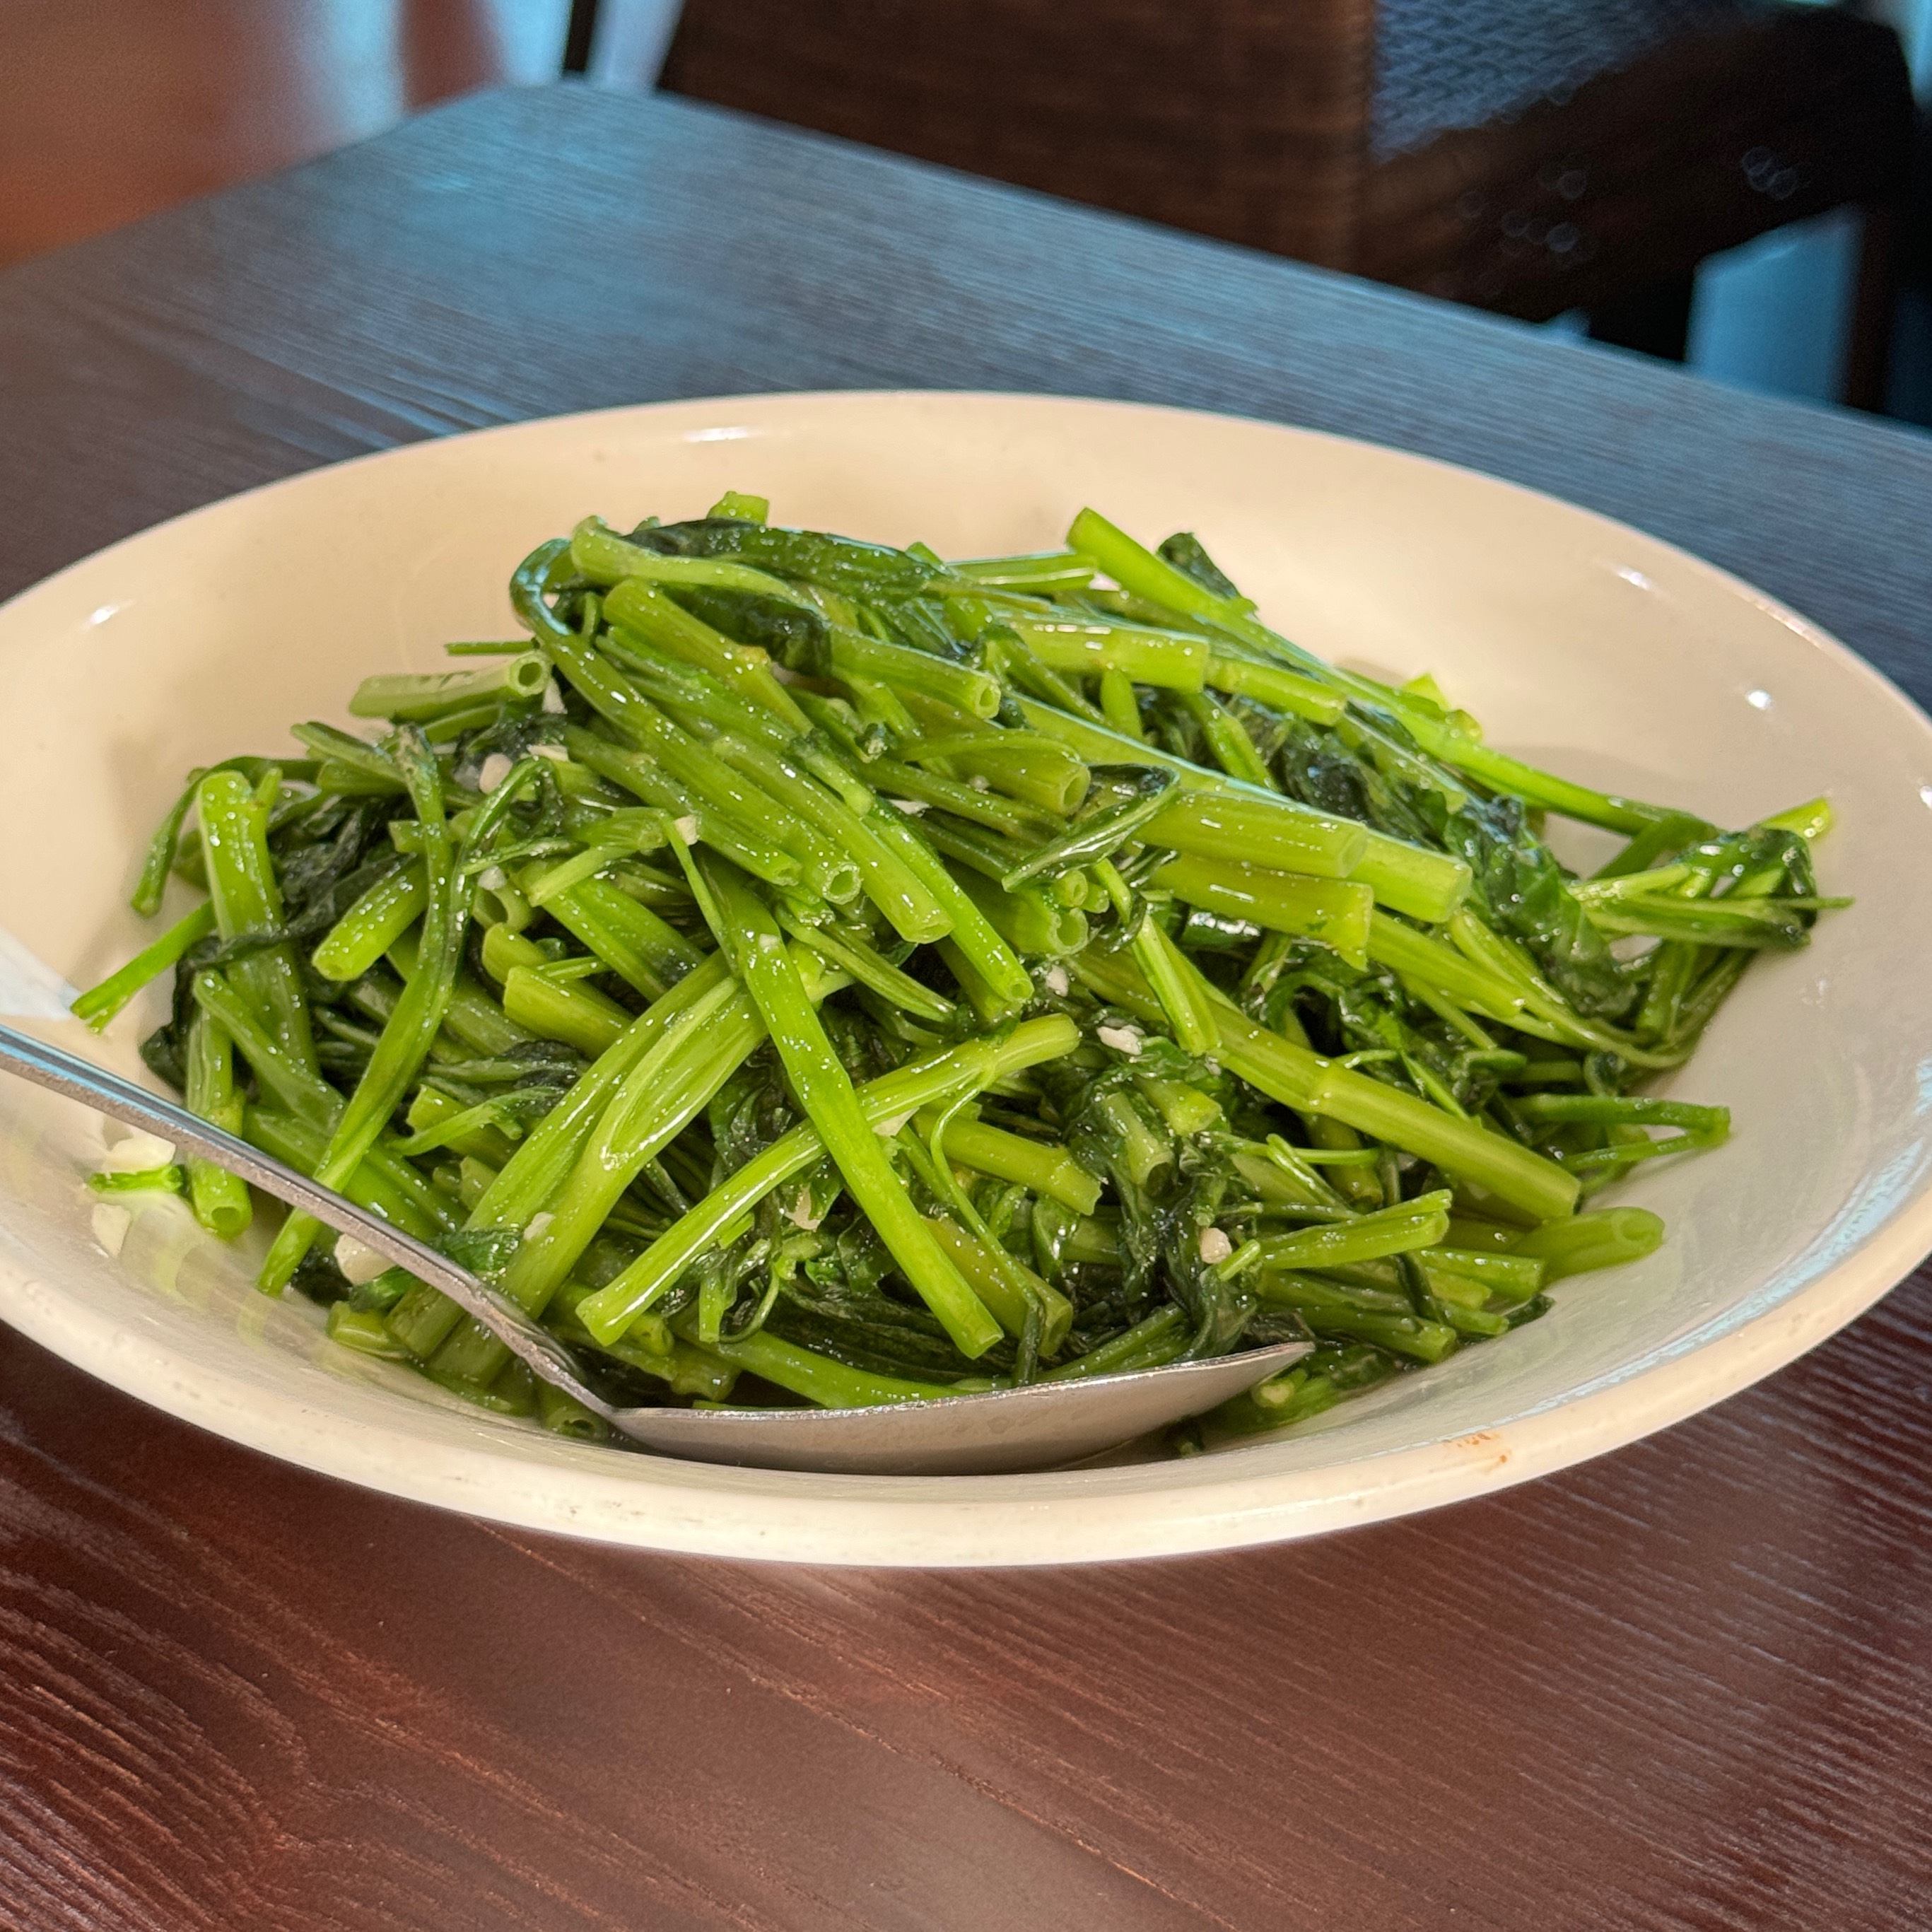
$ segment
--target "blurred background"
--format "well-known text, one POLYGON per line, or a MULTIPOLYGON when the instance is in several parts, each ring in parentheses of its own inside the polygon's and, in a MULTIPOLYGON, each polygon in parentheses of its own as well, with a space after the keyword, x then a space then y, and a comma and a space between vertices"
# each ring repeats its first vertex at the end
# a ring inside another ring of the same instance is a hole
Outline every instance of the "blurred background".
POLYGON ((1922 103, 1932 100, 1932 0, 1798 4, 1796 0, 0 0, 0 266, 368 136, 436 102, 481 88, 557 80, 637 92, 662 87, 1494 310, 1616 347, 1682 359, 1714 380, 1932 424, 1932 241, 1922 103))

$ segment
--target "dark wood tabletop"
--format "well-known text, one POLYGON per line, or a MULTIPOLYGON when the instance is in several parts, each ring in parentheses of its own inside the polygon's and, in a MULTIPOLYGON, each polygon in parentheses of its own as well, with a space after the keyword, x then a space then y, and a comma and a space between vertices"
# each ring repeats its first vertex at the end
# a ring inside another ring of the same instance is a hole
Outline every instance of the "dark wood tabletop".
MULTIPOLYGON (((0 1336, 0 1924, 23 1928, 1903 1928, 1932 1922, 1932 1282, 1923 1274, 1814 1355, 1694 1421, 1558 1478, 1432 1514, 1272 1551, 1100 1569, 930 1574, 760 1568, 614 1552, 430 1512, 292 1469, 146 1410, 13 1336, 0 1336)), ((560 88, 478 98, 302 170, 188 206, 0 275, 0 592, 162 518, 268 478, 408 440, 549 412, 682 395, 893 385, 1051 391, 1178 402, 1344 431, 1463 462, 1621 516, 1757 581, 1833 629, 1923 700, 1932 698, 1932 442, 1862 418, 1730 392, 1636 358, 687 105, 560 88)))

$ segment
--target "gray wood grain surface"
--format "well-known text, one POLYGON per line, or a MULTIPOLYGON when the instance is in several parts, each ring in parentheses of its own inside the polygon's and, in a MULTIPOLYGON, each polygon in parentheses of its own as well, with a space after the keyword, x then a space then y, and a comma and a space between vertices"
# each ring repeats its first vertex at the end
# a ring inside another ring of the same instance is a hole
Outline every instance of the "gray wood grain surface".
MULTIPOLYGON (((0 1336, 0 1924, 28 1928, 1004 1927, 1894 1928, 1925 1923, 1932 1873, 1932 1282, 1922 1275, 1826 1348, 1718 1410, 1586 1468, 1501 1496, 1311 1545, 1105 1570, 926 1576, 764 1569, 623 1555, 442 1516, 288 1469, 140 1408, 14 1336, 0 1336)), ((687 106, 557 89, 477 98, 292 175, 220 196, 0 277, 0 590, 10 590, 118 536, 250 484, 412 438, 556 411, 708 392, 886 385, 1048 390, 1185 403, 1365 435, 1555 490, 1712 556, 1821 620, 1923 698, 1932 694, 1932 443, 1861 418, 1754 398, 1475 316, 687 106)))

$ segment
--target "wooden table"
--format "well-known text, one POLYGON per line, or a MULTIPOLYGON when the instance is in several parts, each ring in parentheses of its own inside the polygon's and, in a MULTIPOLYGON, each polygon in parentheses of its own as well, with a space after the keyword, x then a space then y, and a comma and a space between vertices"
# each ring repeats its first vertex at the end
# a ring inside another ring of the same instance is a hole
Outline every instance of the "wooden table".
MULTIPOLYGON (((1184 1928, 1900 1928, 1928 1923, 1932 1875, 1932 1286, 1921 1275, 1832 1345, 1710 1414, 1563 1477, 1432 1515, 1276 1551, 1097 1570, 930 1575, 760 1569, 624 1554, 428 1513, 287 1468, 138 1408, 15 1338, 0 1339, 0 1923, 23 1927, 1184 1928)), ((1932 698, 1932 443, 1864 420, 1754 398, 1530 331, 692 107, 562 89, 479 98, 299 172, 191 206, 0 277, 0 592, 161 518, 251 484, 405 440, 550 412, 709 392, 892 384, 1072 392, 1197 404, 1369 436, 1550 488, 1686 544, 1785 597, 1932 698)))

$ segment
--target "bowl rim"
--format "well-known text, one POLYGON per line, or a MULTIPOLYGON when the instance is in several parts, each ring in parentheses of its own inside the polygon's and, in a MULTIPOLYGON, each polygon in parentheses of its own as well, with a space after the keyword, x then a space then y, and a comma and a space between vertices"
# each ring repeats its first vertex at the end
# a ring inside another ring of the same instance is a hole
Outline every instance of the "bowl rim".
MULTIPOLYGON (((618 1466, 601 1446, 538 1462, 517 1453, 507 1430, 496 1444, 451 1441, 426 1456, 422 1431, 343 1418, 184 1354, 62 1294, 0 1250, 0 1318, 71 1364, 178 1418, 299 1466, 410 1501, 455 1509, 514 1526, 673 1553, 858 1567, 1000 1567, 1172 1556, 1283 1541, 1486 1495, 1632 1443, 1729 1396, 1796 1359, 1870 1307, 1932 1251, 1932 1184, 1924 1184, 1852 1249, 1772 1304, 1749 1310, 1748 1297, 1690 1331, 1634 1358, 1596 1388, 1565 1394, 1477 1431, 1287 1472, 1252 1470, 1241 1447, 1189 1462, 1186 1483, 1136 1488, 1132 1468, 1090 1472, 1097 1480, 1077 1495, 1028 1496, 1028 1477, 838 1478, 712 1468, 626 1454, 618 1466)), ((78 573, 248 500, 369 464, 440 461, 447 449, 603 424, 757 410, 804 417, 829 407, 988 406, 1214 422, 1311 444, 1363 449, 1548 506, 1671 557, 1795 633, 1932 745, 1932 719, 1882 674, 1828 633, 1746 580, 1658 537, 1544 491, 1399 446, 1267 419, 1100 397, 933 389, 852 389, 682 398, 537 418, 395 446, 296 473, 202 505, 92 552, 0 604, 0 622, 78 573)))

